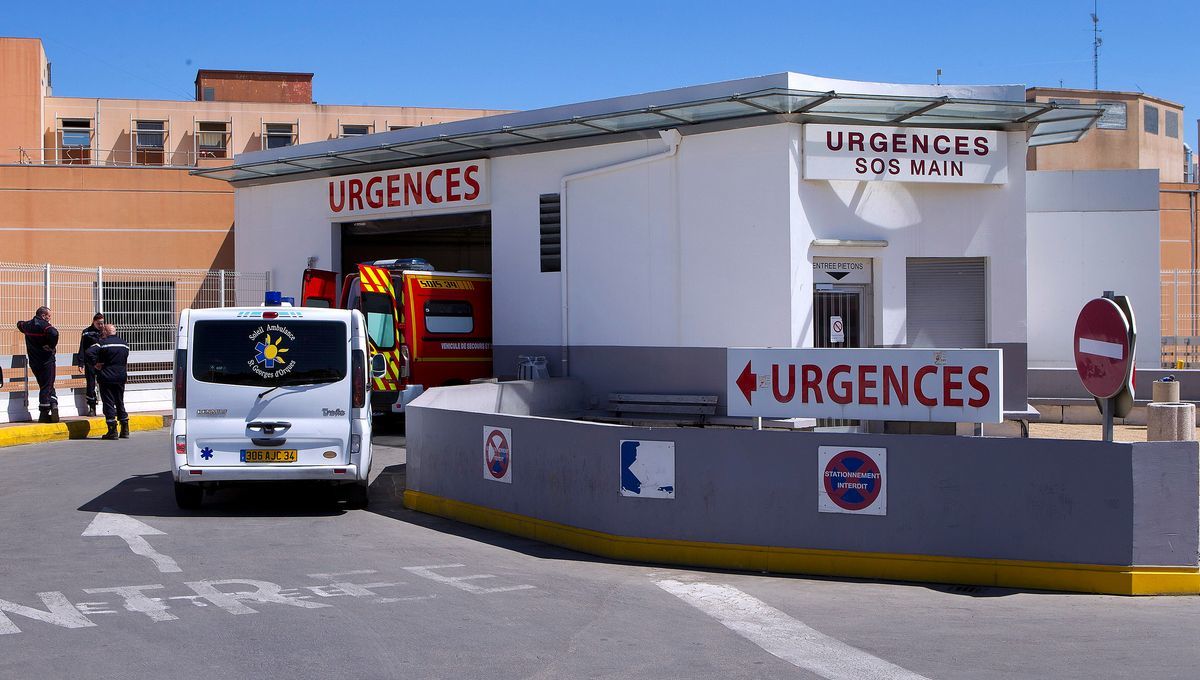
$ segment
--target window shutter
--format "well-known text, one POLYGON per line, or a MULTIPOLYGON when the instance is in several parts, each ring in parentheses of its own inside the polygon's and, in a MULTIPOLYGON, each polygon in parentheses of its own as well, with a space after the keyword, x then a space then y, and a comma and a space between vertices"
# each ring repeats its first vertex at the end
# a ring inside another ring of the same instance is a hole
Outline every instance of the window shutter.
POLYGON ((561 199, 559 194, 543 194, 539 196, 540 218, 540 254, 541 272, 561 272, 561 199))
POLYGON ((985 320, 986 316, 985 273, 985 260, 981 258, 908 258, 906 262, 906 277, 907 337, 909 347, 962 348, 981 348, 986 346, 985 320))

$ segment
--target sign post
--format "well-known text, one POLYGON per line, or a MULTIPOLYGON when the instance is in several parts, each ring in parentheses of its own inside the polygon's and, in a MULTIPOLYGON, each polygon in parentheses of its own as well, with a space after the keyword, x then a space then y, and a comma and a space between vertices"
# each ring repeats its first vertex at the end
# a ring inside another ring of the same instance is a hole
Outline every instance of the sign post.
POLYGON ((1074 354, 1077 371, 1086 390, 1096 398, 1103 417, 1103 440, 1111 443, 1113 435, 1113 418, 1127 415, 1133 404, 1133 372, 1136 331, 1131 304, 1125 296, 1116 296, 1113 291, 1105 291, 1102 297, 1094 299, 1085 304, 1078 317, 1074 334, 1074 354))

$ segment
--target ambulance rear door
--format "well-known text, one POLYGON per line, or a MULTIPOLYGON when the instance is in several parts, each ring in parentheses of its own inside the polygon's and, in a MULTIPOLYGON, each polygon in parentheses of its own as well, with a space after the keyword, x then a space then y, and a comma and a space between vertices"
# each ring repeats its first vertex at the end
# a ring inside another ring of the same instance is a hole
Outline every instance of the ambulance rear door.
POLYGON ((401 347, 402 343, 401 324, 395 290, 390 273, 386 269, 360 263, 359 268, 359 286, 358 307, 365 316, 370 350, 373 379, 373 387, 376 392, 398 392, 401 387, 401 347), (385 364, 383 372, 377 370, 381 361, 385 364))
POLYGON ((303 278, 301 306, 331 308, 336 306, 337 294, 337 272, 309 268, 305 270, 303 278))

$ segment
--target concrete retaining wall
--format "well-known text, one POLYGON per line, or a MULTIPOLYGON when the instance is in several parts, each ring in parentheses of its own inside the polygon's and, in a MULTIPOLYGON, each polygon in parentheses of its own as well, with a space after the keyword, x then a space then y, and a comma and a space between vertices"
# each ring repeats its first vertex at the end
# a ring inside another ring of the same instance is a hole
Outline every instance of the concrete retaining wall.
POLYGON ((1102 565, 1156 565, 1196 569, 1200 539, 1198 447, 1195 442, 1138 444, 903 435, 829 434, 722 429, 630 427, 480 411, 493 384, 433 390, 409 407, 407 488, 413 491, 512 514, 623 537, 821 550, 1102 565), (887 449, 887 516, 818 513, 818 446, 879 447, 887 449), (621 497, 619 442, 629 439, 675 441, 675 500, 621 497), (485 479, 483 451, 484 428, 512 429, 512 484, 485 479))

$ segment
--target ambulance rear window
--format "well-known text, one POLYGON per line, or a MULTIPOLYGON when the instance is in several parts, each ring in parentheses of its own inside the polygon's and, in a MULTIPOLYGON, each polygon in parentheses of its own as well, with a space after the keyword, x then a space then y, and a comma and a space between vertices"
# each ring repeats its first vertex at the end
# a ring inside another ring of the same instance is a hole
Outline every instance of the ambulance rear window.
POLYGON ((472 305, 466 301, 444 300, 430 300, 424 303, 425 325, 429 333, 464 334, 473 332, 473 312, 472 305))
POLYGON ((390 296, 378 293, 365 293, 362 297, 362 310, 366 318, 368 335, 377 349, 382 350, 394 349, 396 342, 395 323, 390 296))
POLYGON ((202 320, 195 323, 191 350, 192 374, 195 379, 207 383, 254 386, 298 385, 341 381, 347 372, 348 325, 335 321, 301 321, 246 319, 242 320, 202 320))

